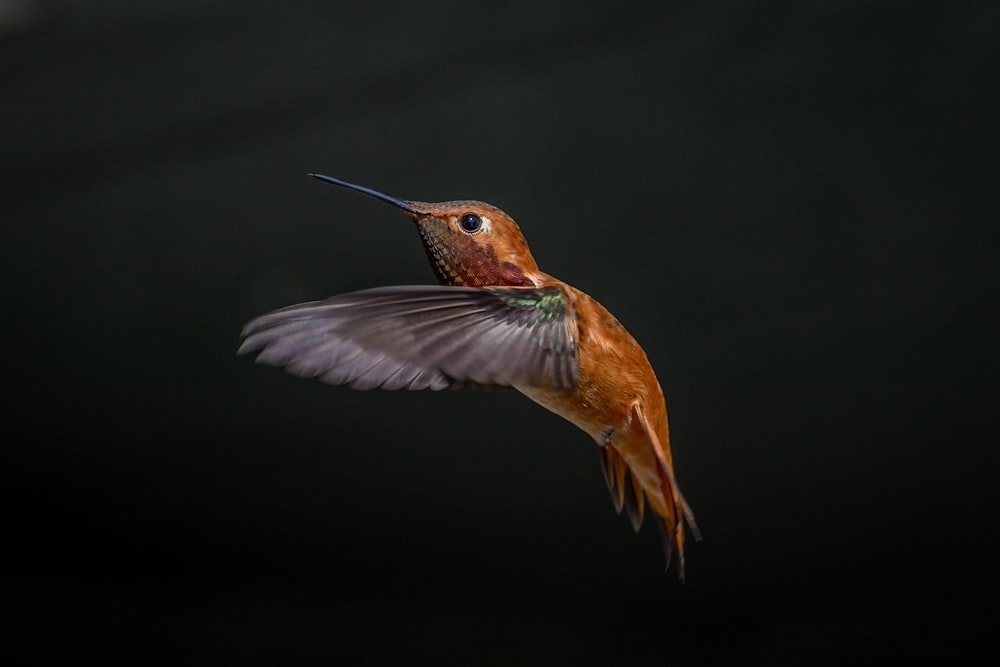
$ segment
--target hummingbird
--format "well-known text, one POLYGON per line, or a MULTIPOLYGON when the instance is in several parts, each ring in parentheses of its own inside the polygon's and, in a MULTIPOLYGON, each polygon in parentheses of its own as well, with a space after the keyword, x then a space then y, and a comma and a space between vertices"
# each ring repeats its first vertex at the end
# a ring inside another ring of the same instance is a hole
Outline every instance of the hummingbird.
POLYGON ((482 201, 464 200, 430 203, 396 198, 367 187, 321 174, 308 174, 319 180, 367 195, 398 208, 413 220, 439 285, 408 285, 366 289, 279 309, 252 320, 244 328, 238 354, 257 352, 256 362, 284 368, 293 375, 360 390, 378 388, 396 390, 511 387, 586 432, 596 442, 604 475, 616 512, 625 511, 635 532, 640 531, 647 503, 661 529, 668 569, 674 557, 679 578, 683 581, 685 522, 696 539, 701 538, 692 512, 678 486, 673 467, 666 406, 662 389, 643 349, 612 314, 591 296, 540 270, 517 223, 501 209, 482 201))

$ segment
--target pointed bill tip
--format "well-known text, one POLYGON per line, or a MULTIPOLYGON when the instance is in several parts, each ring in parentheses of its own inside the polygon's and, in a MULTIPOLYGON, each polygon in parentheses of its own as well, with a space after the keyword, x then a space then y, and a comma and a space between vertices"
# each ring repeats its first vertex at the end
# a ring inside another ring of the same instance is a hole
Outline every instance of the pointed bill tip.
POLYGON ((408 213, 420 216, 425 216, 430 214, 428 212, 415 208, 413 204, 409 201, 394 197, 373 189, 347 181, 319 173, 309 172, 307 175, 321 181, 356 191, 390 204, 408 213))
POLYGON ((314 172, 308 172, 307 175, 318 180, 330 183, 347 187, 353 187, 353 184, 322 174, 314 172))

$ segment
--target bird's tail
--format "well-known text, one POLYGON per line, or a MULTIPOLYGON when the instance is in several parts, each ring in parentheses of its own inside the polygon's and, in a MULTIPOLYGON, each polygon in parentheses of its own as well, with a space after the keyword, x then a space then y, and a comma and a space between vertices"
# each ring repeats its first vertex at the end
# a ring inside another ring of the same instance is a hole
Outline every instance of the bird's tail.
MULTIPOLYGON (((622 452, 612 442, 600 447, 602 467, 617 511, 625 509, 634 529, 638 531, 643 520, 644 506, 643 486, 649 503, 657 513, 668 569, 676 555, 678 576, 683 582, 685 565, 684 554, 685 522, 696 540, 701 540, 701 535, 690 507, 681 492, 674 476, 669 446, 664 447, 654 428, 648 421, 641 407, 637 404, 633 409, 633 423, 638 423, 643 431, 641 439, 643 452, 622 452)), ((626 447, 638 445, 637 438, 630 441, 626 447)))
POLYGON ((670 566, 673 554, 677 553, 677 570, 679 578, 683 581, 685 574, 685 564, 684 547, 685 533, 684 526, 687 525, 696 541, 700 541, 702 537, 691 509, 681 492, 674 477, 671 464, 661 465, 660 470, 664 497, 673 501, 667 503, 668 515, 660 518, 659 524, 668 568, 670 566))

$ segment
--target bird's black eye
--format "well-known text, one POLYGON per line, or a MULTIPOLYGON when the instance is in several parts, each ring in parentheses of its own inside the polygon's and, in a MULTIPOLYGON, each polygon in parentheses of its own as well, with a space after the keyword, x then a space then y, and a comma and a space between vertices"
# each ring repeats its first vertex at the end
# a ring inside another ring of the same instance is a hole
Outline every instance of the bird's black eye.
POLYGON ((463 230, 470 233, 478 231, 482 225, 482 219, 478 215, 471 213, 466 213, 461 216, 459 222, 460 225, 463 230))

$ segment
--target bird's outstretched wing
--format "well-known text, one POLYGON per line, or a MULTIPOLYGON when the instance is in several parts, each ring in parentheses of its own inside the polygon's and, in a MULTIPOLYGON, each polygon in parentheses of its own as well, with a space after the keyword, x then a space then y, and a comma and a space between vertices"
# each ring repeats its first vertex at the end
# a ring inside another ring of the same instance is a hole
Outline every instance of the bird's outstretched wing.
POLYGON ((578 383, 577 320, 565 293, 558 287, 527 288, 511 287, 396 286, 364 290, 276 310, 252 321, 244 326, 239 354, 258 352, 257 362, 284 367, 292 374, 359 389, 440 389, 464 385, 493 386, 542 386, 569 390, 578 383))

